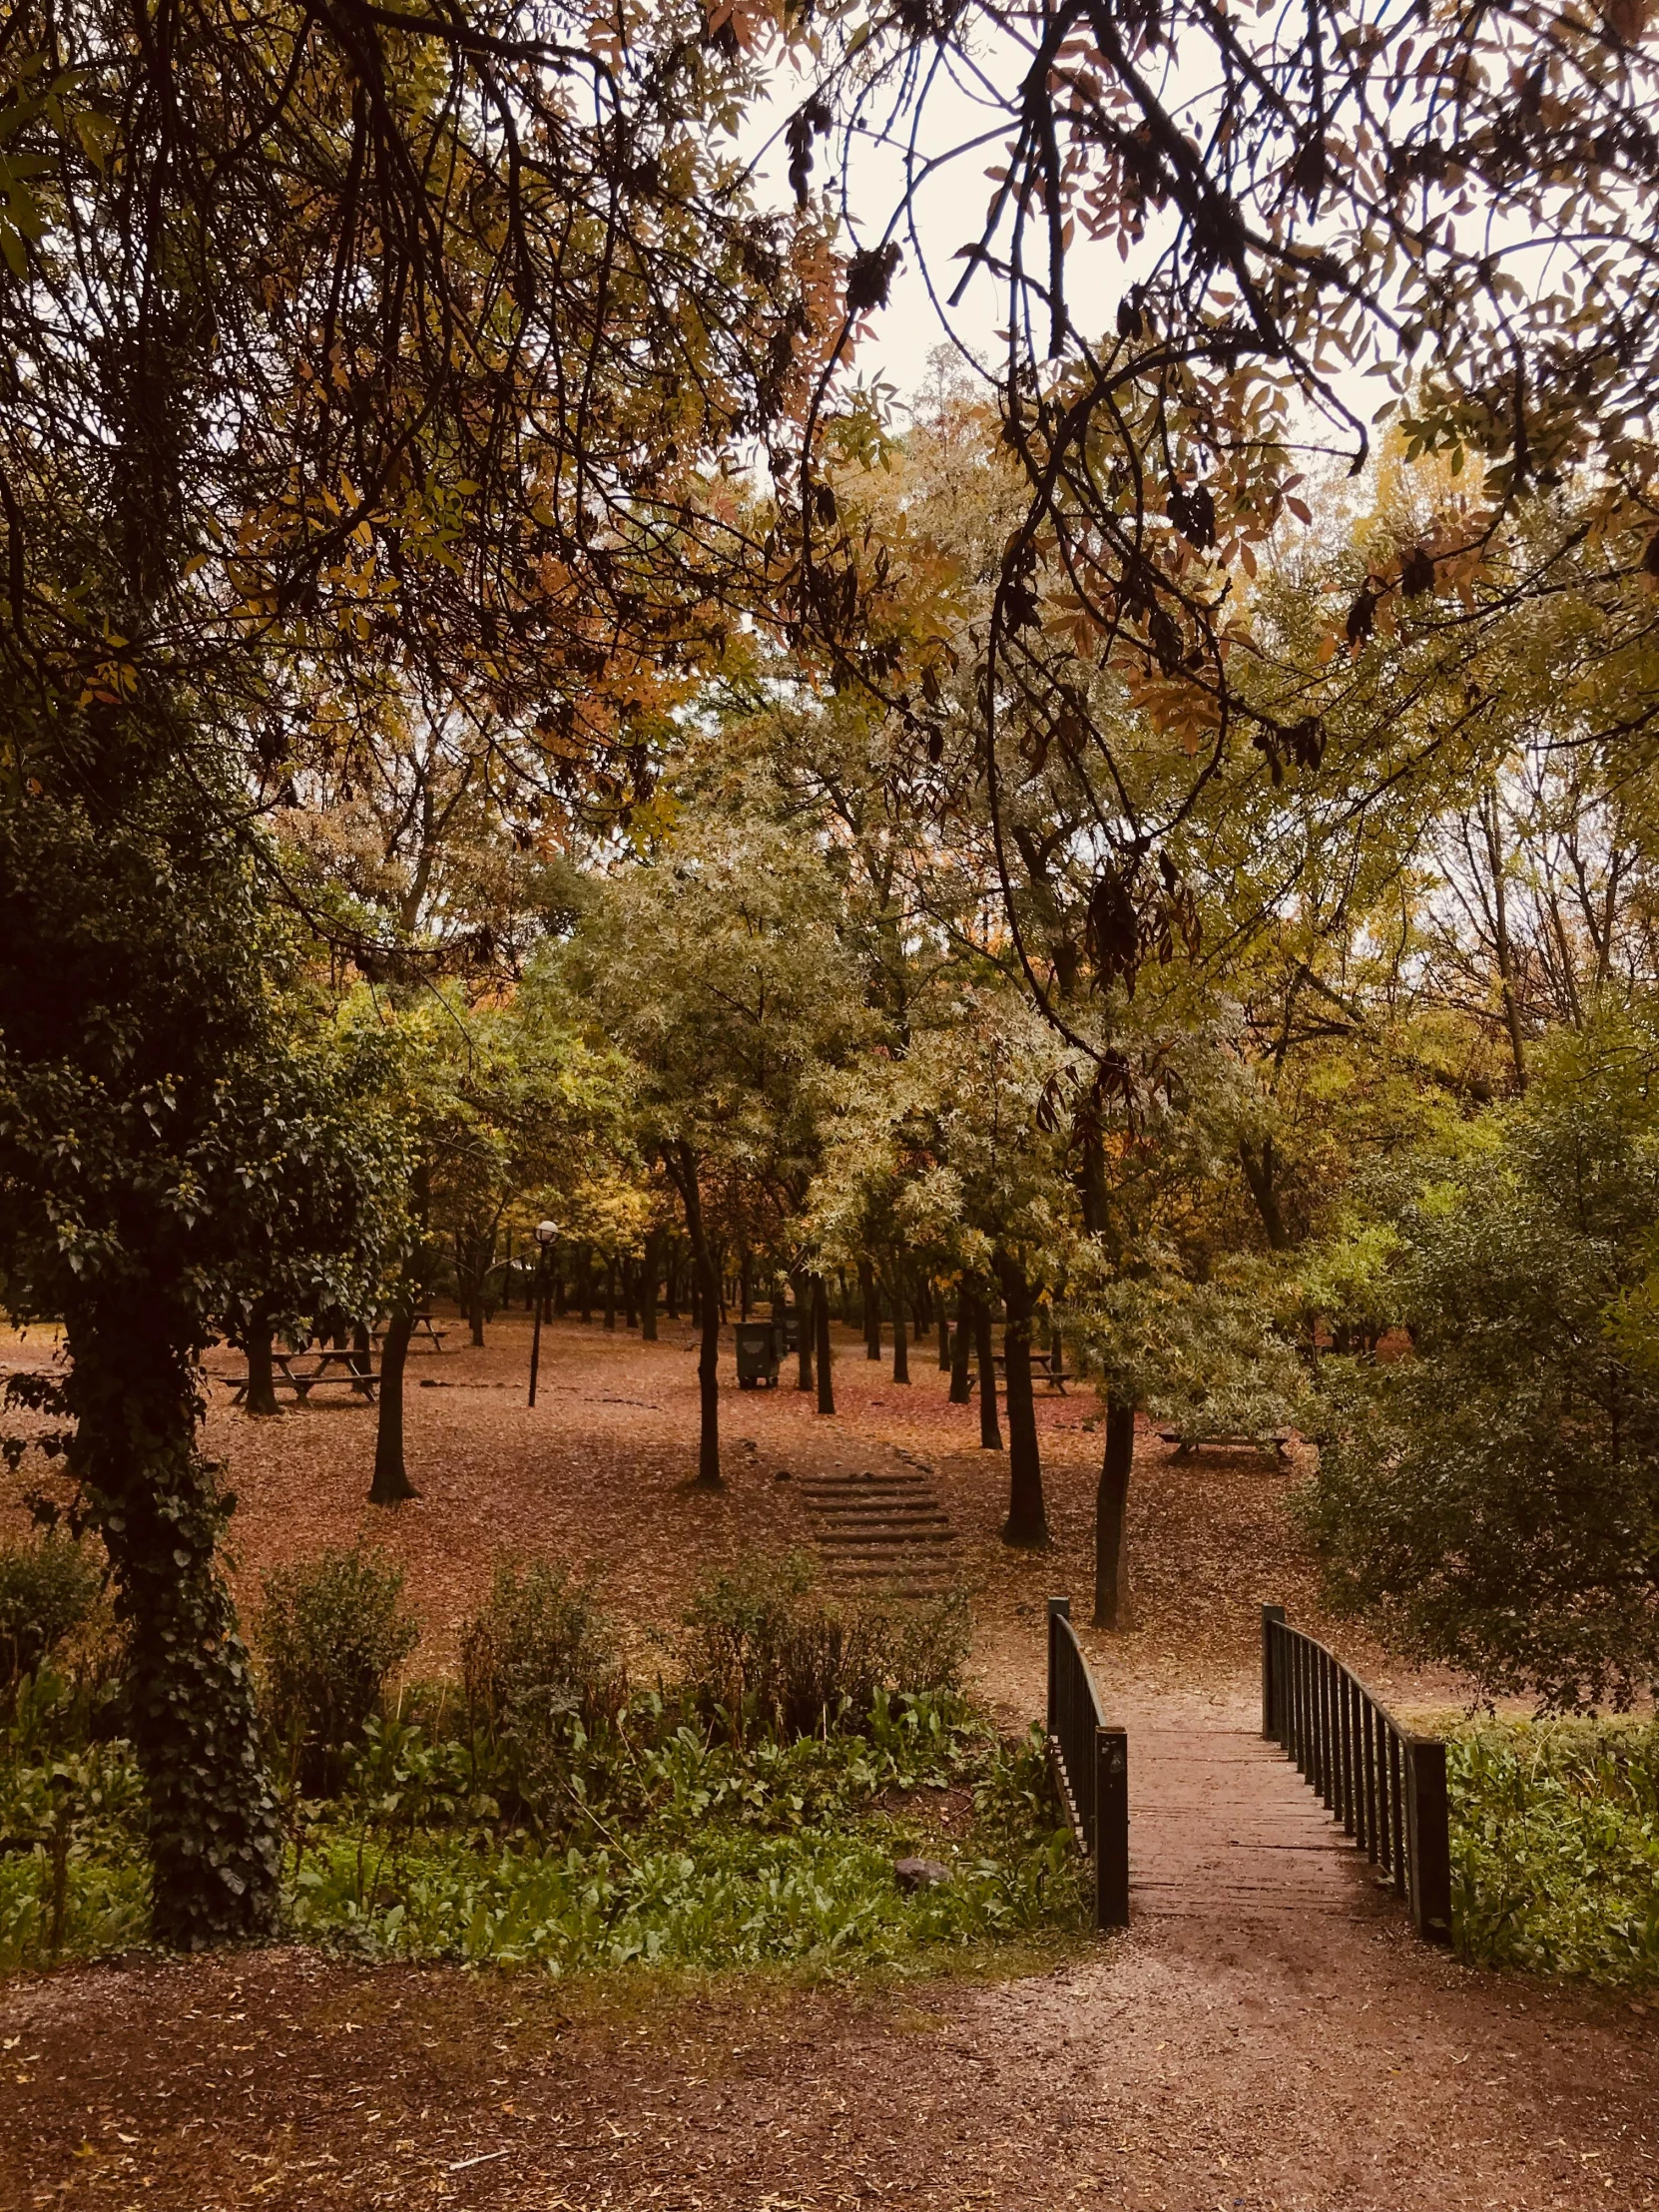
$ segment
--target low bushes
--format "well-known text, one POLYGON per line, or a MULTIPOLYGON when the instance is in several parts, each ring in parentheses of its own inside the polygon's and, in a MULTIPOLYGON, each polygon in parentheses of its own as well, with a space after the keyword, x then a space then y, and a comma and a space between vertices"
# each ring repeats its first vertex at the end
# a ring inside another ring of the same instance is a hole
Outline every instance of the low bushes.
POLYGON ((94 1614, 102 1591, 103 1569, 92 1547, 54 1530, 29 1542, 0 1547, 0 1700, 9 1703, 22 1679, 35 1673, 94 1614))
POLYGON ((966 1604, 957 1597, 914 1612, 898 1612, 873 1604, 845 1605, 826 1600, 815 1588, 809 1562, 798 1556, 780 1568, 761 1561, 712 1582, 692 1604, 681 1652, 685 1690, 703 1718, 723 1725, 739 1742, 758 1732, 795 1737, 836 1727, 858 1727, 869 1717, 879 1696, 934 1696, 958 1693, 969 1641, 966 1604))
POLYGON ((284 1749, 292 1773, 306 1792, 318 1795, 337 1783, 345 1761, 369 1720, 379 1711, 387 1679, 419 1643, 419 1627, 401 1605, 402 1570, 356 1547, 326 1551, 316 1560, 297 1562, 267 1574, 257 1640, 265 1668, 268 1715, 275 1740, 284 1749))
POLYGON ((1557 1721, 1471 1727, 1455 1734, 1446 1747, 1452 1818, 1453 1920, 1458 1949, 1473 1962, 1631 1986, 1659 1983, 1659 1723, 1557 1721))
MULTIPOLYGON (((1083 1925, 1079 1866, 1052 1799, 1040 1745, 1006 1745, 959 1693, 966 1620, 959 1607, 918 1612, 827 1603, 801 1568, 742 1570, 699 1593, 668 1686, 631 1688, 592 1590, 555 1565, 505 1565, 462 1635, 464 1694, 413 1682, 388 1710, 385 1683, 414 1645, 396 1570, 367 1554, 336 1552, 270 1577, 259 1633, 268 1710, 294 1762, 284 1894, 287 1932, 372 1954, 536 1962, 561 1971, 646 1961, 715 1967, 789 1961, 813 1968, 938 1962, 941 1950, 1083 1925), (903 1894, 892 1861, 913 1852, 946 1862, 953 1878, 939 1888, 903 1894)), ((144 1882, 140 1804, 130 1762, 117 1744, 79 1768, 65 1710, 45 1698, 32 1733, 0 1739, 0 1967, 142 1940, 144 1882)))

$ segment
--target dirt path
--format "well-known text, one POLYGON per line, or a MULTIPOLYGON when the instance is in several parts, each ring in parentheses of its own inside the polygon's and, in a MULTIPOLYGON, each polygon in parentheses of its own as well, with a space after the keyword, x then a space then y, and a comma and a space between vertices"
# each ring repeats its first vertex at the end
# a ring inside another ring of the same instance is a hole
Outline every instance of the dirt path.
MULTIPOLYGON (((1257 1736, 1253 1658, 1264 1597, 1317 1625, 1309 1566, 1279 1508, 1292 1476, 1244 1456, 1184 1466, 1143 1437, 1133 1493, 1138 1622, 1127 1637, 1083 1639, 1131 1748, 1135 1925, 1048 1973, 869 1994, 747 1982, 693 1990, 644 1973, 607 1986, 330 1962, 300 1951, 73 1970, 0 1988, 0 2207, 163 2207, 178 2212, 448 2206, 469 2212, 832 2212, 887 2203, 921 2212, 1110 2206, 1126 2212, 1538 2212, 1659 2206, 1659 2013, 1472 1972, 1418 1943, 1297 1777, 1257 1736)), ((603 1564, 614 1602, 640 1632, 673 1622, 696 1575, 754 1548, 782 1550, 814 1536, 807 1492, 865 1470, 923 1472, 957 1539, 950 1557, 975 1600, 977 1678, 1013 1714, 1034 1714, 1041 1693, 1043 1596, 1085 1590, 1096 1442, 1089 1399, 1041 1405, 1054 1550, 1010 1556, 998 1542, 1006 1468, 920 1361, 908 1392, 845 1348, 832 1422, 792 1390, 727 1398, 730 1488, 716 1498, 687 1489, 696 1382, 687 1348, 555 1329, 537 1412, 522 1407, 523 1333, 514 1316, 487 1352, 450 1354, 421 1373, 446 1387, 411 1391, 411 1453, 423 1500, 391 1517, 364 1508, 371 1423, 345 1408, 261 1425, 218 1406, 211 1430, 245 1501, 237 1526, 244 1590, 271 1561, 363 1531, 404 1561, 436 1664, 500 1549, 559 1551, 603 1564)), ((1360 1655, 1382 1690, 1420 1703, 1450 1694, 1360 1655)))
POLYGON ((0 2101, 0 2200, 9 2208, 162 2206, 169 2212, 348 2212, 440 2205, 470 2212, 837 2212, 886 2203, 914 2212, 1120 2207, 1126 2212, 1580 2211, 1655 2205, 1659 2073, 1650 2020, 1460 1970, 1360 1899, 1352 1916, 1142 1915, 1136 1928, 1052 1973, 989 1985, 937 1984, 872 1999, 760 1984, 681 1994, 646 1975, 600 1993, 539 1978, 335 1965, 300 1952, 65 1972, 0 1995, 7 2089, 0 2101))

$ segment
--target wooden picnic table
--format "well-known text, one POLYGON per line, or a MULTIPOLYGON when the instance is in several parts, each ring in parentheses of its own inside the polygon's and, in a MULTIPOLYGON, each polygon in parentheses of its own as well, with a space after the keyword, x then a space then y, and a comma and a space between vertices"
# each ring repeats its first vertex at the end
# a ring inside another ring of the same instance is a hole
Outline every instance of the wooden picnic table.
MULTIPOLYGON (((411 1325, 410 1350, 414 1349, 417 1340, 429 1342, 434 1352, 440 1354, 444 1351, 444 1339, 449 1332, 434 1326, 434 1318, 428 1310, 413 1315, 411 1325)), ((375 1343, 383 1345, 387 1332, 384 1328, 377 1328, 372 1334, 375 1343)))
MULTIPOLYGON (((1029 1358, 1034 1378, 1042 1381, 1064 1396, 1066 1382, 1076 1379, 1075 1372, 1064 1367, 1062 1353, 1057 1364, 1054 1354, 1032 1347, 1029 1358)), ((993 1355, 995 1367, 1006 1370, 1005 1354, 997 1353, 993 1355)))
POLYGON ((1282 1463, 1288 1458, 1288 1448, 1293 1439, 1293 1432, 1287 1429, 1264 1433, 1186 1431, 1174 1426, 1164 1426, 1155 1431, 1160 1440, 1176 1445, 1175 1458, 1180 1459, 1202 1448, 1249 1448, 1261 1451, 1273 1450, 1282 1463))
MULTIPOLYGON (((381 1375, 366 1363, 369 1356, 360 1350, 310 1347, 301 1350, 273 1350, 274 1384, 292 1388, 299 1402, 305 1403, 311 1390, 331 1383, 343 1384, 372 1402, 381 1375), (303 1360, 316 1364, 304 1370, 294 1364, 303 1360)), ((237 1378, 233 1402, 242 1402, 246 1397, 250 1381, 247 1375, 237 1378)))

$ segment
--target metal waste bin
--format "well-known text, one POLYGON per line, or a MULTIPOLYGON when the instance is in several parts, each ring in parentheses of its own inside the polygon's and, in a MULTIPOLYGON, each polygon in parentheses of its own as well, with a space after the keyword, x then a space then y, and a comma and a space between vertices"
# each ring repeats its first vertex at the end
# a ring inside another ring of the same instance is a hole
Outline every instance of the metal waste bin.
POLYGON ((737 1323, 734 1333, 739 1386, 751 1390, 763 1382, 770 1387, 777 1385, 779 1375, 778 1339, 774 1323, 769 1320, 737 1323))
POLYGON ((801 1339, 802 1311, 799 1307, 791 1305, 778 1310, 774 1318, 774 1328, 778 1332, 780 1356, 799 1353, 801 1339))

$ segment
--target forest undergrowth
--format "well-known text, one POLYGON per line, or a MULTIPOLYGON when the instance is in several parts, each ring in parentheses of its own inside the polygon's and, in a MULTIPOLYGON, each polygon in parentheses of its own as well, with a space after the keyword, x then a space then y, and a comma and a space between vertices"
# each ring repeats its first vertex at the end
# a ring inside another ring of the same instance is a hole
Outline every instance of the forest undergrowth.
MULTIPOLYGON (((719 1969, 783 1966, 809 1974, 982 1967, 987 1946, 1060 1943, 1083 1927, 1082 1882, 1035 1731, 1024 1743, 1004 1738, 959 1687, 966 1623, 959 1605, 908 1612, 825 1604, 799 1562, 714 1580, 688 1615, 672 1683, 630 1684, 589 1595, 555 1569, 506 1567, 466 1631, 464 1684, 411 1681, 387 1695, 388 1661, 410 1645, 396 1573, 367 1554, 338 1553, 270 1578, 261 1636, 266 1720, 285 1768, 281 1935, 361 1956, 540 1966, 562 1973, 642 1965, 719 1969)), ((62 1669, 46 1662, 15 1682, 0 1748, 0 1972, 132 1949, 149 1941, 142 1788, 120 1725, 120 1690, 94 1628, 62 1669)))

